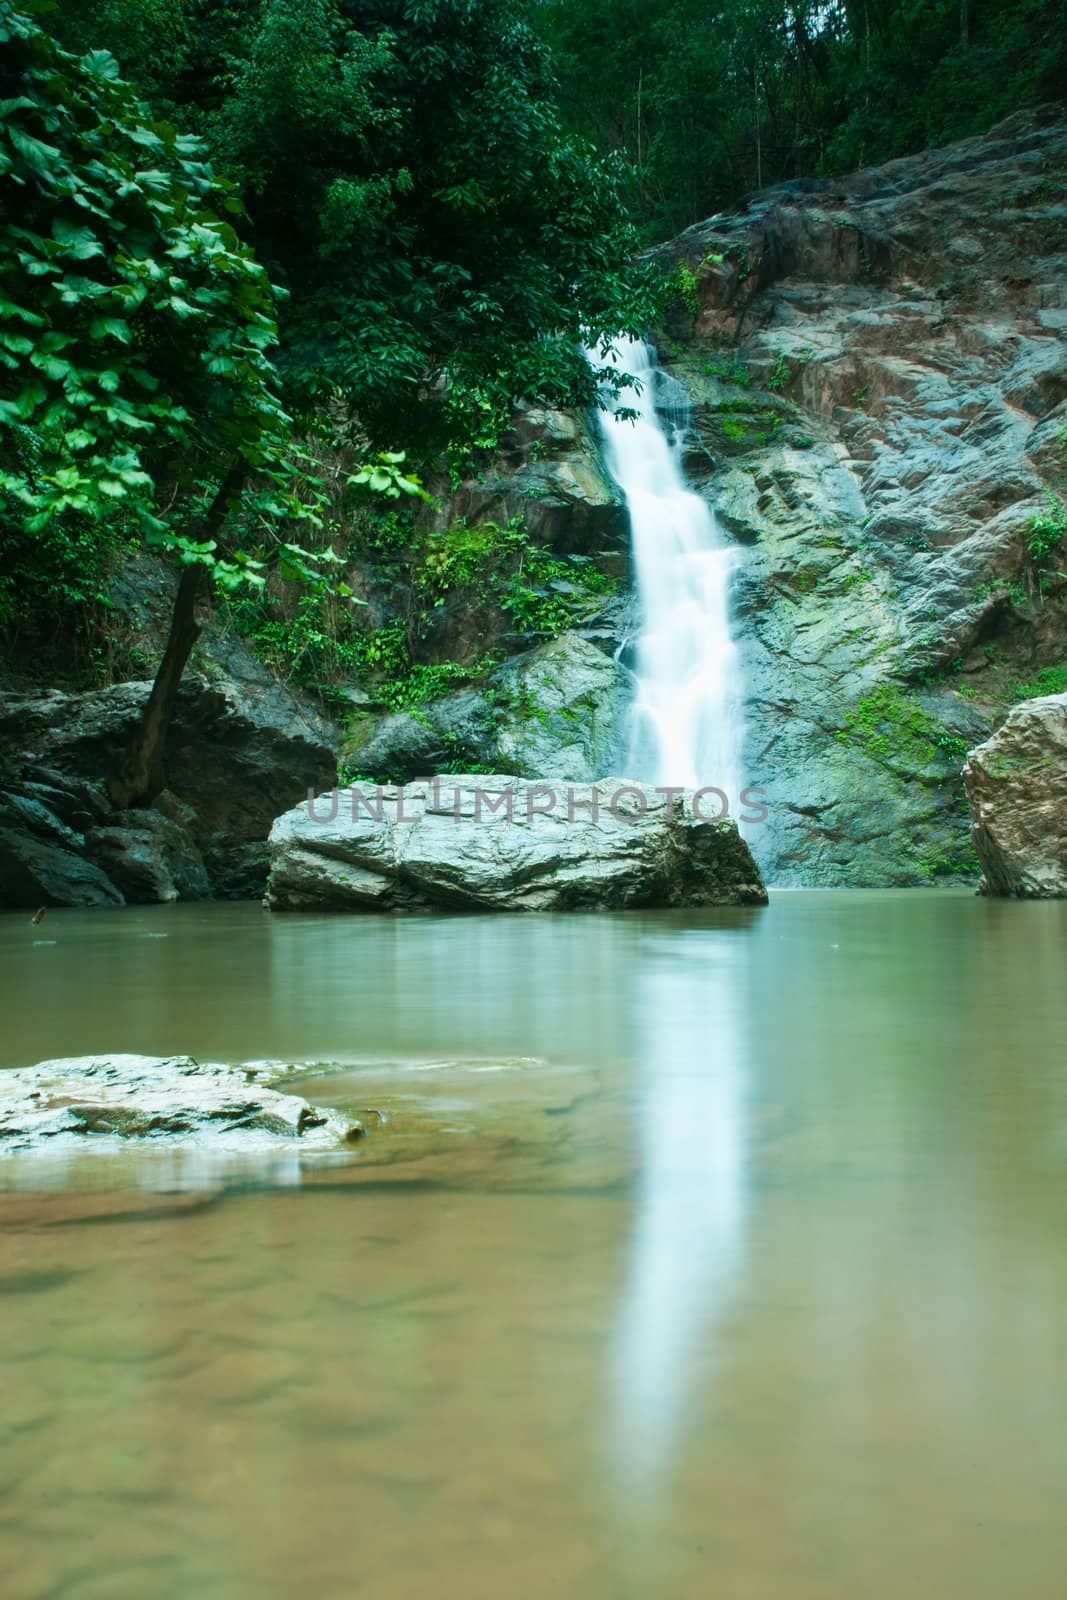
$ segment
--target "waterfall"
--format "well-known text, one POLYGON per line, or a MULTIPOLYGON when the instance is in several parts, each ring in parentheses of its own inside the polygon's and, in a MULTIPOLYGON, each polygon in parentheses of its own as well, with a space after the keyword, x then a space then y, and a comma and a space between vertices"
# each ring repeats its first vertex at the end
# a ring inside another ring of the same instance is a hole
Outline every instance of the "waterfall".
POLYGON ((627 775, 656 785, 716 786, 729 797, 731 815, 737 813, 741 780, 742 725, 738 655, 731 633, 728 596, 730 576, 739 552, 725 537, 707 503, 686 486, 681 459, 682 444, 689 425, 689 399, 681 384, 658 368, 653 351, 643 343, 619 339, 607 362, 639 379, 640 389, 624 388, 601 416, 601 432, 606 465, 623 495, 629 515, 641 622, 635 661, 636 686, 627 775), (637 411, 636 420, 626 420, 616 413, 626 409, 637 411))

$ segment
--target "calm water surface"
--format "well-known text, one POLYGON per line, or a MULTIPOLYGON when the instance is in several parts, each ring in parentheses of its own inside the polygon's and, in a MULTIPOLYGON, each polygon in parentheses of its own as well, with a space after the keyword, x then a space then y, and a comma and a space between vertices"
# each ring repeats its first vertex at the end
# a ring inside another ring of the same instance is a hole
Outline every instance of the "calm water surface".
POLYGON ((0 1164, 0 1593, 4 1600, 427 1600, 901 1600, 1062 1600, 1067 1581, 1067 906, 987 903, 954 893, 780 893, 767 911, 511 919, 271 918, 253 907, 187 907, 0 917, 0 1066, 103 1050, 336 1064, 300 1084, 308 1096, 366 1114, 369 1138, 343 1163, 212 1173, 143 1156, 36 1174, 0 1164))

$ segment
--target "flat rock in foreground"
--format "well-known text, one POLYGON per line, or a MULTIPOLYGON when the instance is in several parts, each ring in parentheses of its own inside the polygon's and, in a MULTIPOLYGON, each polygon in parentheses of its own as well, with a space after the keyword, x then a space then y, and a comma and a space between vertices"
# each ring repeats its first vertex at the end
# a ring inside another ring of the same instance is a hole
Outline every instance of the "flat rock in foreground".
POLYGON ((270 835, 271 873, 267 902, 273 910, 423 911, 434 910, 506 911, 659 908, 765 904, 767 895, 757 866, 733 819, 716 820, 719 805, 715 792, 668 791, 609 778, 592 785, 530 782, 508 776, 457 775, 396 787, 354 786, 295 807, 276 821, 270 835))
POLYGON ((1067 693, 1029 700, 1016 706, 996 734, 970 753, 963 775, 972 812, 974 843, 985 873, 980 891, 991 895, 1027 898, 1067 897, 1067 693))
POLYGON ((52 1059, 30 1067, 0 1072, 0 1155, 36 1153, 68 1154, 75 1150, 108 1150, 129 1141, 251 1154, 298 1141, 302 1148, 339 1148, 351 1134, 350 1126, 335 1113, 269 1086, 270 1072, 258 1068, 199 1063, 187 1056, 161 1057, 121 1054, 52 1059))

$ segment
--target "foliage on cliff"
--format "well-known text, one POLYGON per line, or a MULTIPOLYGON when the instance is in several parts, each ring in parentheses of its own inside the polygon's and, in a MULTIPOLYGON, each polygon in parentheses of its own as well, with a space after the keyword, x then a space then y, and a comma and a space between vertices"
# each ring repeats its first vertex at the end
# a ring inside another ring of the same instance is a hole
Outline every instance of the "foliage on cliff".
POLYGON ((619 191, 619 168, 562 128, 548 54, 514 0, 272 0, 235 5, 209 0, 89 0, 57 24, 81 49, 105 42, 175 121, 203 133, 221 170, 237 180, 249 208, 248 237, 273 277, 286 288, 278 360, 291 391, 306 401, 341 396, 375 444, 418 449, 484 440, 519 397, 588 405, 596 390, 581 344, 647 324, 652 304, 642 273, 631 264, 637 240, 619 191))
MULTIPOLYGON (((185 567, 160 675, 156 746, 195 634, 202 565, 228 584, 263 584, 262 562, 274 555, 286 573, 319 582, 330 531, 308 551, 287 525, 293 516, 320 522, 322 484, 301 473, 297 442, 321 433, 382 464, 449 451, 454 465, 493 443, 516 400, 590 403, 597 383, 581 348, 647 322, 652 301, 611 165, 561 128, 546 52, 524 21, 518 0, 426 0, 372 4, 351 0, 88 0, 84 6, 24 14, 0 0, 5 52, 2 117, 4 220, 0 466, 11 507, 0 585, 11 615, 26 599, 84 601, 98 591, 110 552, 128 536, 145 536, 176 553, 185 567), (278 328, 272 278, 283 293, 278 328)), ((158 783, 142 774, 122 803, 158 783)))
POLYGON ((191 561, 212 564, 228 582, 257 575, 239 551, 223 562, 214 543, 190 535, 191 522, 236 462, 273 483, 292 513, 290 427, 267 350, 276 340, 273 294, 265 272, 238 238, 230 220, 241 204, 216 180, 197 142, 154 120, 119 76, 115 58, 101 49, 79 59, 59 50, 34 21, 2 8, 0 27, 12 93, 0 101, 0 187, 5 201, 0 270, 0 479, 5 501, 0 603, 12 604, 15 585, 75 595, 82 567, 92 574, 121 517, 124 536, 141 535, 191 561))
POLYGON ((634 168, 632 199, 654 240, 732 205, 746 192, 781 180, 844 172, 978 133, 1020 106, 1067 97, 1067 11, 1062 0, 841 0, 733 0, 714 8, 695 0, 542 0, 532 11, 553 48, 568 119, 604 150, 621 153, 634 168))
POLYGON ((531 539, 519 518, 505 523, 456 521, 433 530, 404 507, 387 515, 354 508, 342 552, 350 580, 368 600, 357 612, 326 591, 300 592, 290 586, 234 596, 225 613, 265 660, 288 679, 347 706, 344 686, 358 680, 379 703, 405 710, 478 678, 509 653, 543 642, 587 621, 614 591, 615 582, 593 558, 577 555, 561 558, 531 539))

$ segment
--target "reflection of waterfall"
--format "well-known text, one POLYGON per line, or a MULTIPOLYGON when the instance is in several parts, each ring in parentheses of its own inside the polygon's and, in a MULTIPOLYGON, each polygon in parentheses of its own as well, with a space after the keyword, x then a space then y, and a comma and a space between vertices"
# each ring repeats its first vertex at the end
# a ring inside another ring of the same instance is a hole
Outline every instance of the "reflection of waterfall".
POLYGON ((627 773, 653 783, 689 786, 714 785, 726 791, 735 812, 741 783, 740 760, 742 728, 736 650, 729 627, 728 586, 737 551, 725 538, 707 504, 685 485, 679 452, 689 421, 688 399, 682 386, 657 368, 653 352, 643 343, 619 340, 611 363, 640 380, 640 390, 624 389, 610 411, 601 415, 605 463, 624 495, 630 517, 637 587, 643 616, 636 660, 637 693, 627 773), (613 413, 621 408, 638 412, 636 421, 623 420, 613 413))
POLYGON ((654 947, 643 960, 632 1006, 642 1040, 642 1085, 637 1117, 642 1151, 638 1210, 617 1334, 612 1411, 617 1432, 611 1449, 615 1469, 650 1501, 666 1489, 684 1418, 686 1399, 706 1361, 714 1357, 714 1332, 727 1306, 742 1247, 745 1181, 742 1094, 743 993, 736 950, 740 929, 689 934, 689 960, 680 961, 679 945, 672 939, 661 966, 654 947), (700 962, 704 981, 695 984, 690 960, 700 962))

